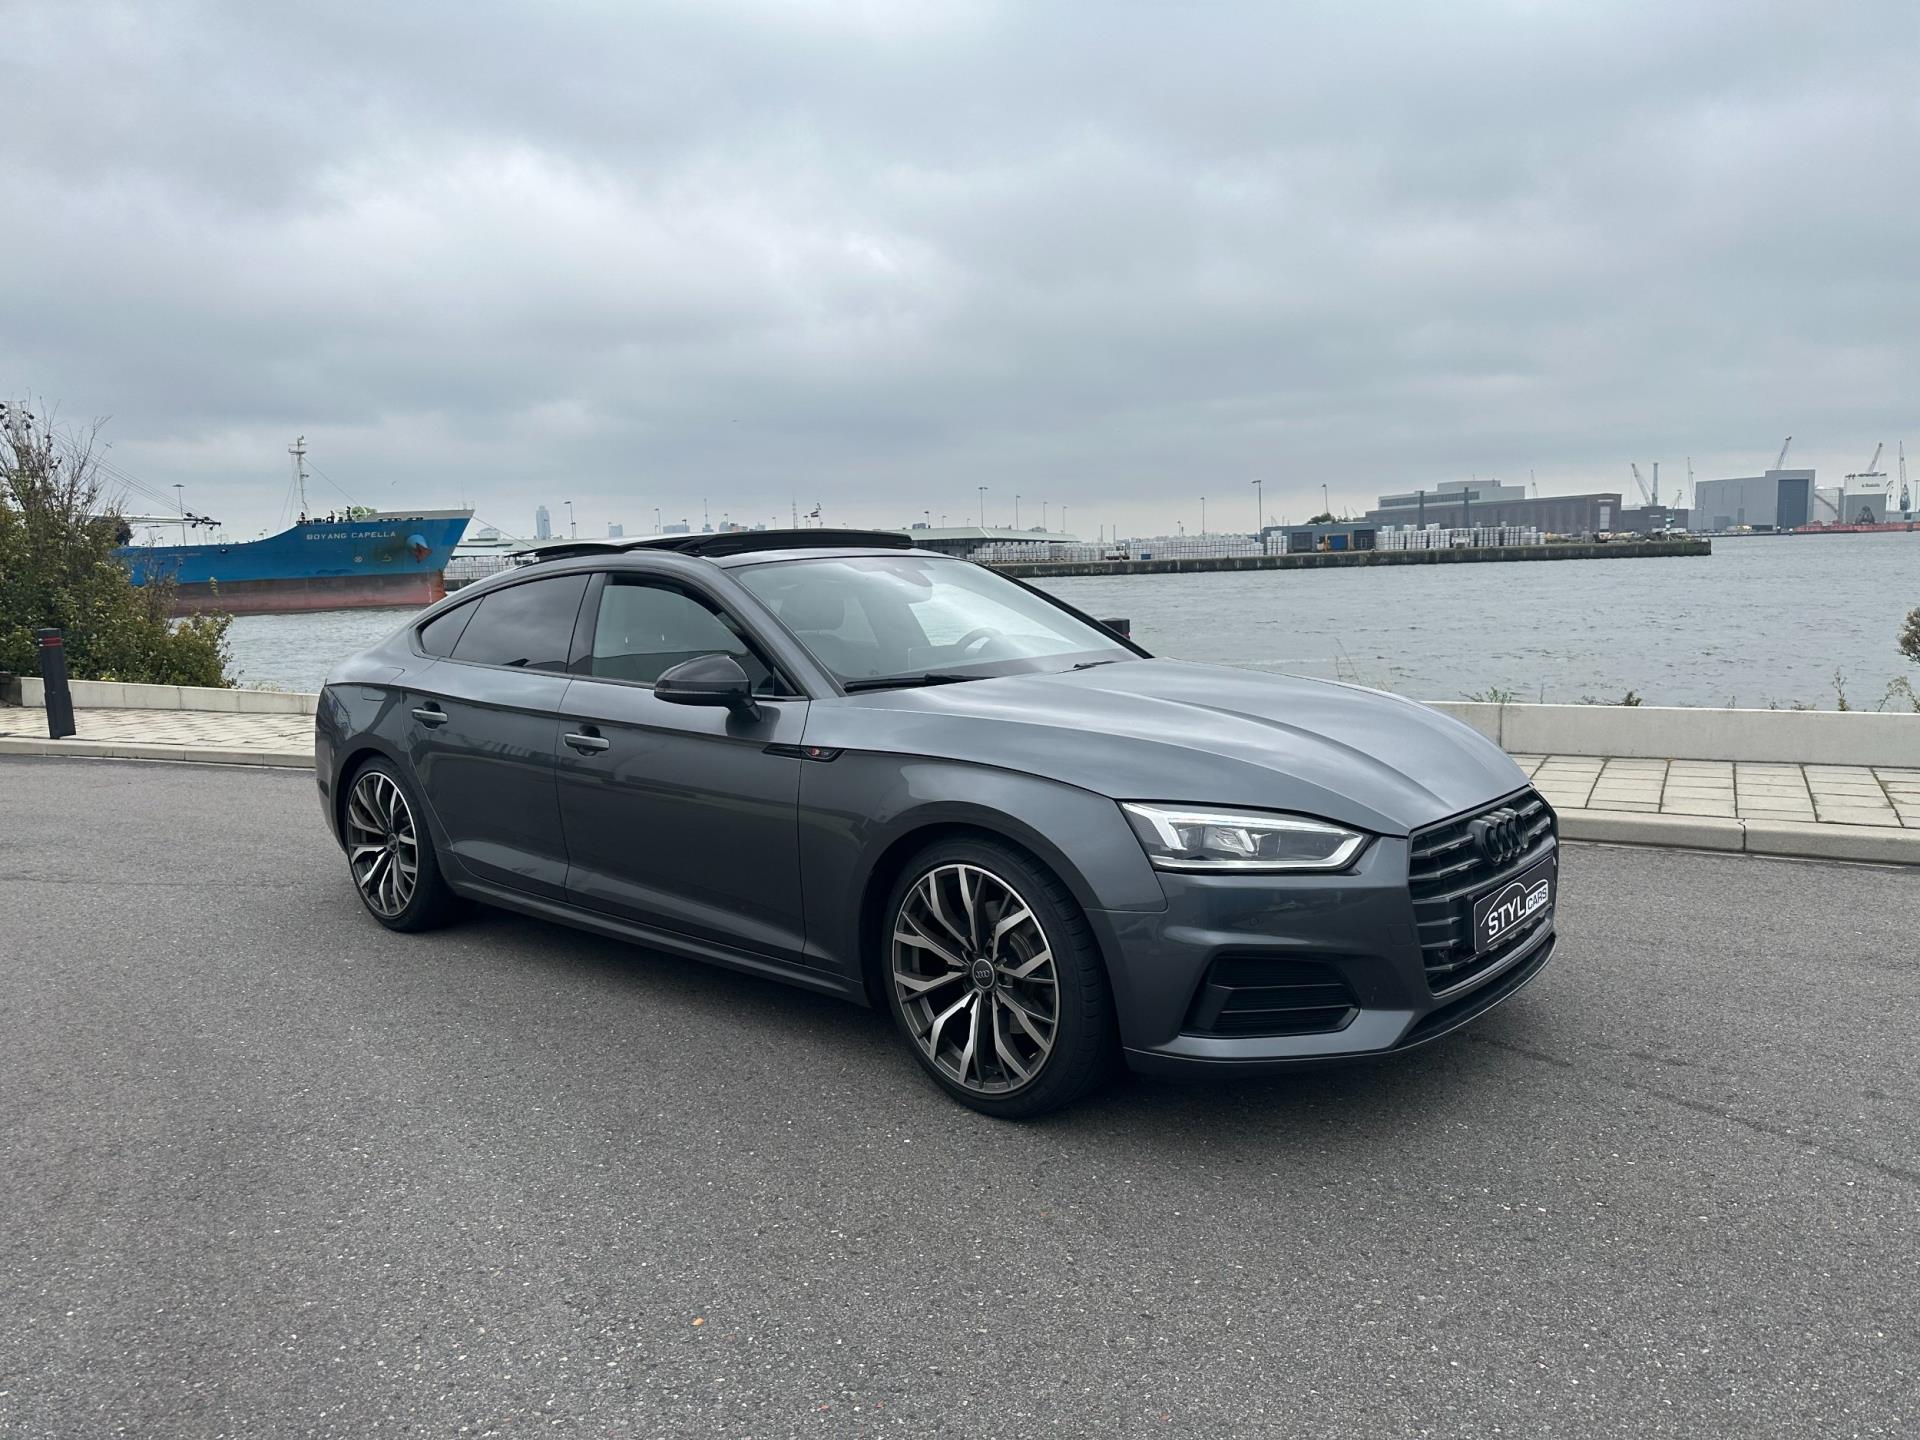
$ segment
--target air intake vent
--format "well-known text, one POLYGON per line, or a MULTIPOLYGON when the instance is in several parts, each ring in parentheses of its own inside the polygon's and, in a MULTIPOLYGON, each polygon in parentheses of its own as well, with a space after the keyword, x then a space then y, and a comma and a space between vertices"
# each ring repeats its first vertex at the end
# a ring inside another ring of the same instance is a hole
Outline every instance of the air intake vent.
POLYGON ((1325 962, 1243 952, 1215 958, 1192 1004, 1185 1027, 1186 1033, 1219 1036, 1287 1036, 1337 1031, 1350 1022, 1358 1007, 1356 996, 1336 968, 1325 962))

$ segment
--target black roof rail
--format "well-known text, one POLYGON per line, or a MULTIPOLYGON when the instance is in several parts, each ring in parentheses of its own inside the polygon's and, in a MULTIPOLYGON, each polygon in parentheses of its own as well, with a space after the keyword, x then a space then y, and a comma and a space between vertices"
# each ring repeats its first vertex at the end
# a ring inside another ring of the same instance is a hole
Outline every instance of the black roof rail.
POLYGON ((758 531, 736 531, 647 537, 629 543, 636 547, 666 549, 679 553, 702 556, 721 556, 769 550, 833 548, 865 548, 912 549, 914 541, 898 531, 814 528, 758 531))
POLYGON ((851 548, 914 549, 914 541, 902 532, 815 528, 761 531, 734 531, 627 538, 559 541, 512 552, 510 557, 529 563, 594 554, 620 553, 637 549, 655 549, 696 556, 713 557, 769 550, 851 548))
POLYGON ((571 540, 534 545, 525 549, 508 552, 508 558, 527 563, 591 554, 617 552, 628 547, 630 542, 615 540, 571 540))

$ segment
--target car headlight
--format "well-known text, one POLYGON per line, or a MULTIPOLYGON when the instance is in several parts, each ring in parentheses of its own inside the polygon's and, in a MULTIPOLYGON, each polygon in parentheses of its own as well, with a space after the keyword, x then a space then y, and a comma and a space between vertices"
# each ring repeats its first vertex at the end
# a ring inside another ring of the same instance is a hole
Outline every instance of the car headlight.
POLYGON ((1251 811, 1192 808, 1130 802, 1121 805, 1155 868, 1187 872, 1334 871, 1345 867, 1365 845, 1368 835, 1328 822, 1301 816, 1251 811))

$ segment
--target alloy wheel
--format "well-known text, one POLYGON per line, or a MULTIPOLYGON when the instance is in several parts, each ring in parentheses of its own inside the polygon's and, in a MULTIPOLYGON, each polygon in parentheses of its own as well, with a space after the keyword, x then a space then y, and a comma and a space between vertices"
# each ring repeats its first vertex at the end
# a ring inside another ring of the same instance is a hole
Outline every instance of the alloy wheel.
POLYGON ((366 903, 380 916, 391 919, 403 913, 413 896, 417 882, 419 859, 417 829, 412 811, 400 787, 390 776, 375 768, 365 771, 354 784, 347 809, 348 853, 351 873, 366 903))
POLYGON ((1050 944, 1034 910, 1011 884, 980 866, 954 862, 931 869, 910 888, 893 919, 891 975, 896 997, 923 1054, 950 1080, 973 1093, 1004 1095, 1021 1089, 1037 1077, 1052 1052, 1058 1032, 1060 1005, 1058 978, 1050 944))

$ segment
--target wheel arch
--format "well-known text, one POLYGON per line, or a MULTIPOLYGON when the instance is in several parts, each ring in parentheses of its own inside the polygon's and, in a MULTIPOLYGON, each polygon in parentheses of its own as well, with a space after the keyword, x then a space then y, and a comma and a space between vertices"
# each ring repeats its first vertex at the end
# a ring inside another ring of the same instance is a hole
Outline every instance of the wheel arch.
POLYGON ((370 758, 381 758, 397 766, 402 763, 389 747, 370 736, 362 736, 344 750, 343 755, 333 769, 329 805, 331 827, 337 843, 344 845, 344 827, 348 785, 351 778, 370 758))
MULTIPOLYGON (((920 853, 947 840, 977 840, 1013 848, 1063 882, 1084 915, 1101 908, 1094 886, 1055 842, 1011 815, 968 807, 942 807, 915 816, 901 831, 889 837, 865 875, 857 907, 857 949, 863 990, 870 1004, 883 1011, 887 1008, 885 931, 887 903, 897 883, 920 853)), ((1102 960, 1111 974, 1111 958, 1101 943, 1102 960)))

